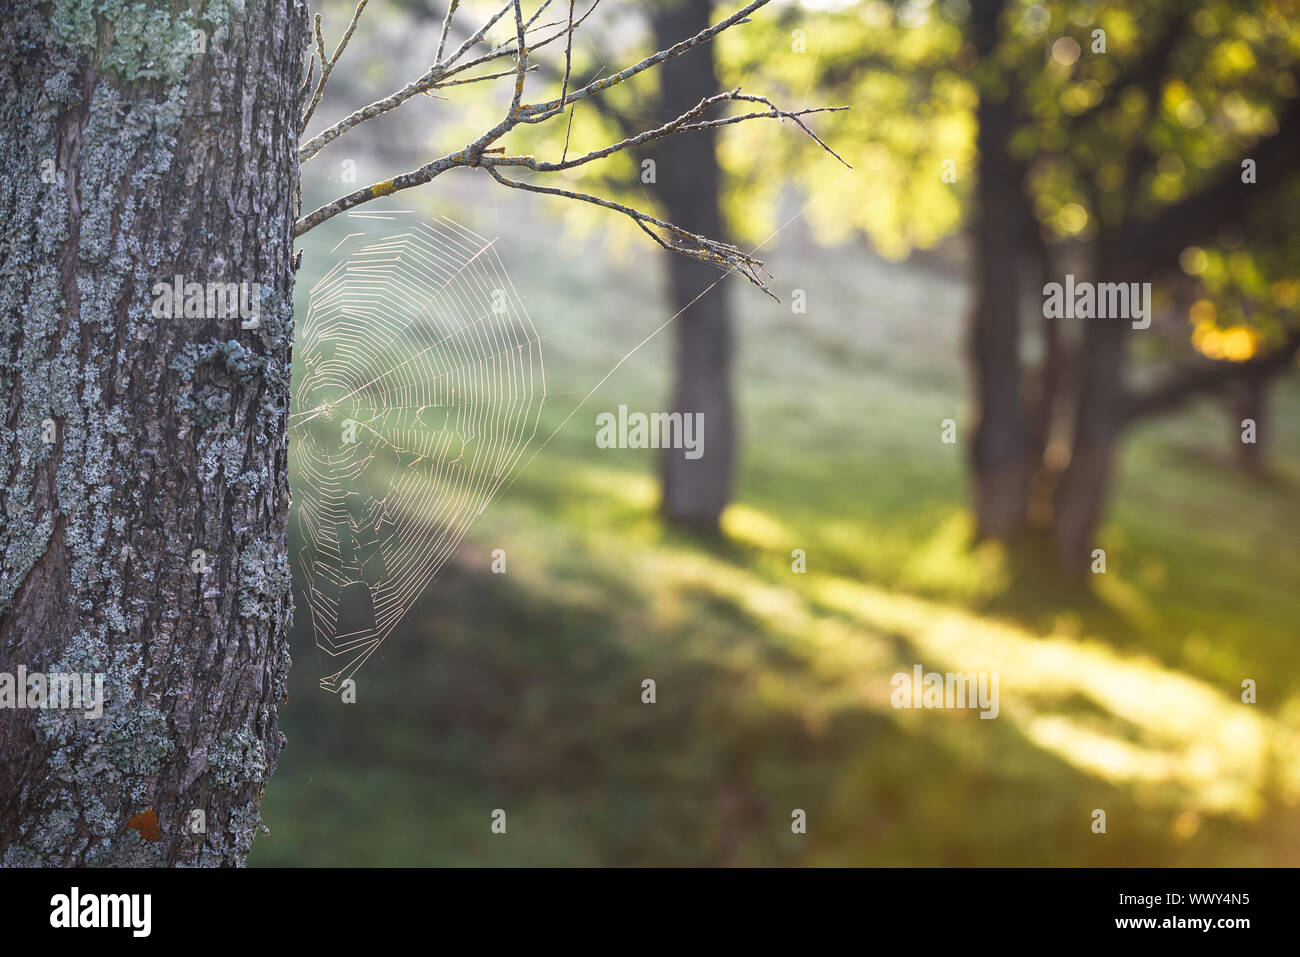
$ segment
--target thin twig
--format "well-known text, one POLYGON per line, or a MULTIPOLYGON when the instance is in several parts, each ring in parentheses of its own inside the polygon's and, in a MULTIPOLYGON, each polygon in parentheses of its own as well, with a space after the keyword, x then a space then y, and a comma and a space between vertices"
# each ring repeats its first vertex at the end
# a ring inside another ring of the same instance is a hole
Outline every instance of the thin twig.
POLYGON ((516 39, 518 52, 516 72, 517 76, 508 116, 513 117, 519 110, 523 95, 527 65, 528 52, 526 46, 525 29, 522 16, 521 0, 513 0, 516 26, 516 39))
POLYGON ((332 140, 358 125, 395 108, 408 99, 435 87, 439 81, 453 74, 495 57, 484 57, 453 70, 446 69, 474 45, 480 41, 486 33, 513 5, 513 0, 509 1, 452 53, 445 62, 436 62, 424 74, 401 89, 358 110, 319 134, 300 147, 299 158, 302 163, 310 159, 332 140))
POLYGON ((567 153, 574 116, 576 109, 576 103, 570 110, 568 123, 566 127, 566 132, 561 163, 567 158, 567 153))
MULTIPOLYGON (((701 236, 624 204, 585 193, 505 177, 499 168, 522 168, 541 173, 562 171, 578 167, 668 136, 711 129, 757 119, 790 120, 834 158, 848 166, 802 119, 811 114, 844 110, 845 106, 782 110, 765 96, 743 93, 737 88, 705 97, 693 107, 663 125, 628 136, 619 141, 570 159, 568 153, 577 101, 590 98, 709 41, 729 27, 748 22, 750 14, 769 0, 753 0, 740 10, 680 42, 640 60, 612 76, 592 78, 576 89, 571 89, 573 34, 600 1, 593 0, 587 11, 575 20, 576 0, 572 0, 562 29, 528 46, 528 33, 552 0, 543 0, 531 17, 524 20, 522 0, 510 0, 444 59, 445 45, 459 0, 452 0, 445 18, 435 63, 421 77, 387 97, 356 112, 315 137, 300 149, 300 159, 307 160, 332 140, 365 121, 397 107, 412 96, 440 88, 514 76, 515 86, 505 118, 463 147, 391 179, 366 186, 321 207, 298 220, 294 232, 298 237, 341 213, 370 201, 422 185, 453 168, 483 168, 497 182, 510 188, 560 197, 600 206, 628 216, 662 248, 741 274, 769 295, 776 298, 764 280, 768 275, 761 262, 733 245, 701 236), (555 163, 524 155, 507 155, 505 147, 492 145, 521 124, 537 124, 564 112, 569 112, 561 158, 555 163), (526 75, 538 68, 528 60, 537 49, 564 36, 565 60, 559 99, 529 104, 523 100, 526 75), (460 59, 510 10, 514 15, 514 45, 464 61, 460 59), (513 69, 460 79, 452 78, 466 69, 510 54, 516 59, 513 69), (756 103, 766 108, 732 116, 707 118, 708 109, 724 102, 756 103)), ((321 53, 322 73, 316 100, 347 36, 331 61, 325 61, 318 17, 317 44, 321 53)), ((556 24, 544 24, 536 29, 544 30, 556 24)))
MULTIPOLYGON (((565 67, 560 100, 562 110, 566 100, 571 70, 572 44, 574 30, 573 23, 575 0, 569 0, 568 23, 565 56, 565 67)), ((567 134, 566 136, 566 147, 567 145, 567 134)), ((570 124, 572 119, 571 113, 570 124)))
MULTIPOLYGON (((724 30, 747 18, 748 14, 765 5, 770 0, 752 0, 747 6, 728 17, 667 49, 653 54, 609 77, 592 83, 568 95, 567 101, 571 102, 600 93, 668 60, 672 59, 712 39, 724 30)), ((528 123, 538 123, 550 118, 562 108, 559 99, 524 107, 521 121, 528 123)))
POLYGON ((308 70, 299 91, 300 95, 305 95, 310 88, 314 77, 314 71, 316 60, 316 54, 312 53, 310 57, 308 70))
POLYGON ((662 126, 635 135, 570 160, 563 159, 558 163, 540 161, 530 156, 508 156, 490 162, 494 166, 521 166, 537 172, 555 172, 573 168, 646 143, 678 133, 703 130, 759 118, 791 119, 824 149, 845 165, 850 166, 799 120, 800 115, 847 110, 848 106, 811 108, 791 112, 778 109, 765 98, 740 93, 739 88, 704 98, 690 109, 662 126), (770 110, 711 120, 695 120, 711 106, 724 101, 739 101, 762 102, 770 106, 770 110))
POLYGON ((300 122, 300 135, 306 128, 316 108, 322 100, 326 84, 333 69, 354 33, 361 15, 370 0, 359 0, 350 24, 336 48, 332 58, 327 62, 325 58, 325 49, 320 14, 316 15, 314 25, 318 51, 321 61, 321 74, 312 99, 300 122))
MULTIPOLYGON (((525 29, 531 28, 535 22, 547 8, 553 0, 545 0, 539 6, 532 16, 525 24, 525 29)), ((553 23, 547 25, 555 25, 554 21, 553 23)))
POLYGON ((681 127, 680 131, 687 131, 718 127, 758 118, 790 119, 827 152, 851 170, 851 165, 832 149, 803 122, 799 117, 822 112, 835 112, 847 110, 849 106, 806 108, 795 111, 786 111, 778 109, 767 97, 754 95, 739 94, 734 97, 735 100, 761 103, 769 107, 769 111, 752 113, 706 121, 681 127))
POLYGON ((622 213, 630 218, 663 248, 715 266, 735 269, 775 300, 780 301, 759 275, 770 277, 759 260, 733 245, 704 237, 625 205, 593 195, 559 188, 540 186, 504 177, 490 166, 485 166, 486 171, 498 182, 510 187, 589 203, 622 213), (674 238, 670 242, 649 227, 654 226, 666 231, 674 238))
MULTIPOLYGON (((467 78, 450 80, 438 83, 434 89, 440 89, 460 85, 465 85, 487 80, 516 76, 517 70, 513 68, 509 70, 467 78)), ((527 72, 535 72, 539 68, 535 65, 530 65, 527 72)), ((423 94, 434 97, 432 90, 426 90, 423 94)))
POLYGON ((446 42, 452 21, 454 15, 459 6, 460 0, 450 0, 449 6, 442 25, 440 38, 435 58, 435 62, 441 62, 446 42))

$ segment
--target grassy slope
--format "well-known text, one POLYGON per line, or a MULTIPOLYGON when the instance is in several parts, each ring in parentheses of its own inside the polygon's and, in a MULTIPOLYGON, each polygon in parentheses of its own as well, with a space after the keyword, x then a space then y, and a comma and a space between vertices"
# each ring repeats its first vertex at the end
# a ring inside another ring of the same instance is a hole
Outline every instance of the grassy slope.
MULTIPOLYGON (((407 625, 361 672, 359 703, 345 707, 315 688, 319 658, 300 618, 293 694, 284 716, 289 742, 263 808, 272 833, 256 843, 252 864, 901 864, 1300 863, 1300 659, 1296 654, 1300 433, 1278 435, 1275 483, 1247 481, 1222 464, 1230 437, 1226 414, 1210 405, 1146 427, 1126 444, 1117 496, 1101 538, 1110 563, 1093 606, 1066 608, 1037 592, 1033 572, 1017 574, 995 548, 970 549, 960 447, 938 441, 942 418, 968 425, 958 353, 963 291, 956 281, 910 267, 878 264, 857 251, 817 253, 787 249, 771 259, 782 290, 807 289, 809 313, 797 316, 733 281, 741 354, 742 466, 726 544, 708 548, 662 529, 656 521, 653 453, 596 449, 593 418, 600 409, 662 407, 670 330, 650 341, 573 417, 478 524, 407 625), (985 722, 970 712, 898 711, 889 707, 890 676, 919 662, 928 669, 999 672, 1002 715, 985 722), (491 548, 508 550, 509 574, 488 574, 491 548), (1237 702, 1244 677, 1259 681, 1259 705, 1237 702), (508 810, 508 835, 489 833, 491 809, 508 810), (791 809, 808 811, 808 835, 790 834, 791 809), (807 550, 808 574, 791 573, 791 549, 807 550), (1108 834, 1090 833, 1092 809, 1108 812, 1108 834), (640 703, 644 677, 657 680, 658 704, 640 703)), ((619 266, 617 276, 550 248, 547 273, 514 273, 545 341, 549 393, 540 434, 548 436, 608 369, 664 319, 654 267, 619 266)), ((538 257, 545 234, 500 240, 507 264, 538 257)), ((1292 383, 1277 393, 1276 422, 1296 422, 1300 393, 1292 383)))

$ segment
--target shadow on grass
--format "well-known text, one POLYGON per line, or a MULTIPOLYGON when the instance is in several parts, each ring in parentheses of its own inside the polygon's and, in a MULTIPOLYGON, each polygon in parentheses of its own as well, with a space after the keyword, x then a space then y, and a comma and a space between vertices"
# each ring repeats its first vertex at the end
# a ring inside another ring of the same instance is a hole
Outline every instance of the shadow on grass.
POLYGON ((493 575, 472 547, 448 568, 412 626, 362 669, 357 705, 344 705, 315 689, 309 655, 299 654, 294 695, 318 697, 285 710, 288 746, 263 808, 273 834, 256 843, 252 864, 881 865, 1279 863, 1290 848, 1261 840, 1261 821, 1282 829, 1289 819, 1285 805, 1267 800, 1253 817, 1188 809, 1182 779, 1160 774, 1117 781, 1083 769, 1063 755, 1111 739, 1166 761, 1149 718, 1126 716, 1088 690, 1047 683, 1034 692, 1008 692, 1001 720, 983 721, 972 711, 895 711, 888 706, 888 674, 916 662, 942 668, 965 627, 976 659, 1000 641, 1030 648, 1029 634, 1005 636, 976 616, 868 588, 822 598, 795 595, 755 573, 753 548, 666 531, 636 550, 619 541, 620 564, 592 545, 562 545, 538 575, 493 575), (495 809, 508 812, 506 835, 489 830, 495 809), (807 835, 790 830, 796 809, 807 815, 807 835), (1091 831, 1096 809, 1107 813, 1107 834, 1091 831), (655 681, 655 703, 643 701, 647 679, 655 681))
POLYGON ((1006 571, 1006 586, 977 606, 980 612, 1020 623, 1031 631, 1050 631, 1062 614, 1076 615, 1082 631, 1103 636, 1118 648, 1134 644, 1134 623, 1126 613, 1109 602, 1094 588, 1095 576, 1090 572, 1083 577, 1071 576, 1060 569, 1050 536, 1043 532, 1029 530, 1003 547, 1006 571))

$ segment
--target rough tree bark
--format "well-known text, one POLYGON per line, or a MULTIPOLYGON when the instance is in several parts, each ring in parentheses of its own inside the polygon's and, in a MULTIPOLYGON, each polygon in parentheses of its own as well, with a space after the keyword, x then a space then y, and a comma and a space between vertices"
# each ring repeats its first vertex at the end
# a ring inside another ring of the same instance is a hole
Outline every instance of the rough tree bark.
MULTIPOLYGON (((685 310, 675 322, 673 412, 704 414, 704 455, 687 460, 683 449, 665 449, 661 458, 662 513, 668 522, 713 533, 730 498, 735 451, 735 415, 731 388, 732 346, 728 285, 710 265, 680 256, 667 257, 672 310, 685 310), (715 288, 700 296, 711 284, 715 288)), ((655 152, 658 195, 667 208, 669 220, 693 232, 721 238, 725 232, 719 203, 721 179, 713 130, 661 141, 655 152)), ((682 113, 719 89, 711 44, 683 55, 661 74, 660 107, 666 117, 682 113)), ((662 49, 710 24, 710 0, 666 0, 651 11, 656 44, 662 49)))
POLYGON ((241 865, 260 824, 259 799, 282 746, 276 711, 285 694, 291 600, 285 541, 287 511, 286 446, 302 52, 309 42, 305 2, 273 0, 204 4, 200 15, 191 1, 57 3, 7 6, 0 42, 0 156, 8 181, 0 197, 0 273, 0 671, 104 672, 106 705, 98 721, 67 711, 0 710, 0 860, 9 865, 241 865), (245 329, 239 318, 155 317, 153 285, 179 276, 186 282, 258 283, 261 289, 259 328, 245 329))

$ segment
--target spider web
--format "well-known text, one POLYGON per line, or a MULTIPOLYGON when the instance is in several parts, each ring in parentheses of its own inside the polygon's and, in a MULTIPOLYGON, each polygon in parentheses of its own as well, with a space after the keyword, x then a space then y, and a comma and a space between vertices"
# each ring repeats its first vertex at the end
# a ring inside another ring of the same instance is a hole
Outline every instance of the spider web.
MULTIPOLYGON (((295 341, 295 360, 301 371, 290 414, 297 477, 293 499, 306 608, 318 647, 327 655, 321 687, 332 692, 356 673, 408 613, 511 474, 534 437, 546 393, 539 336, 490 241, 444 217, 432 225, 412 220, 350 235, 334 248, 326 273, 310 291, 310 304, 295 341)), ((374 219, 392 220, 403 215, 390 213, 374 219)))

